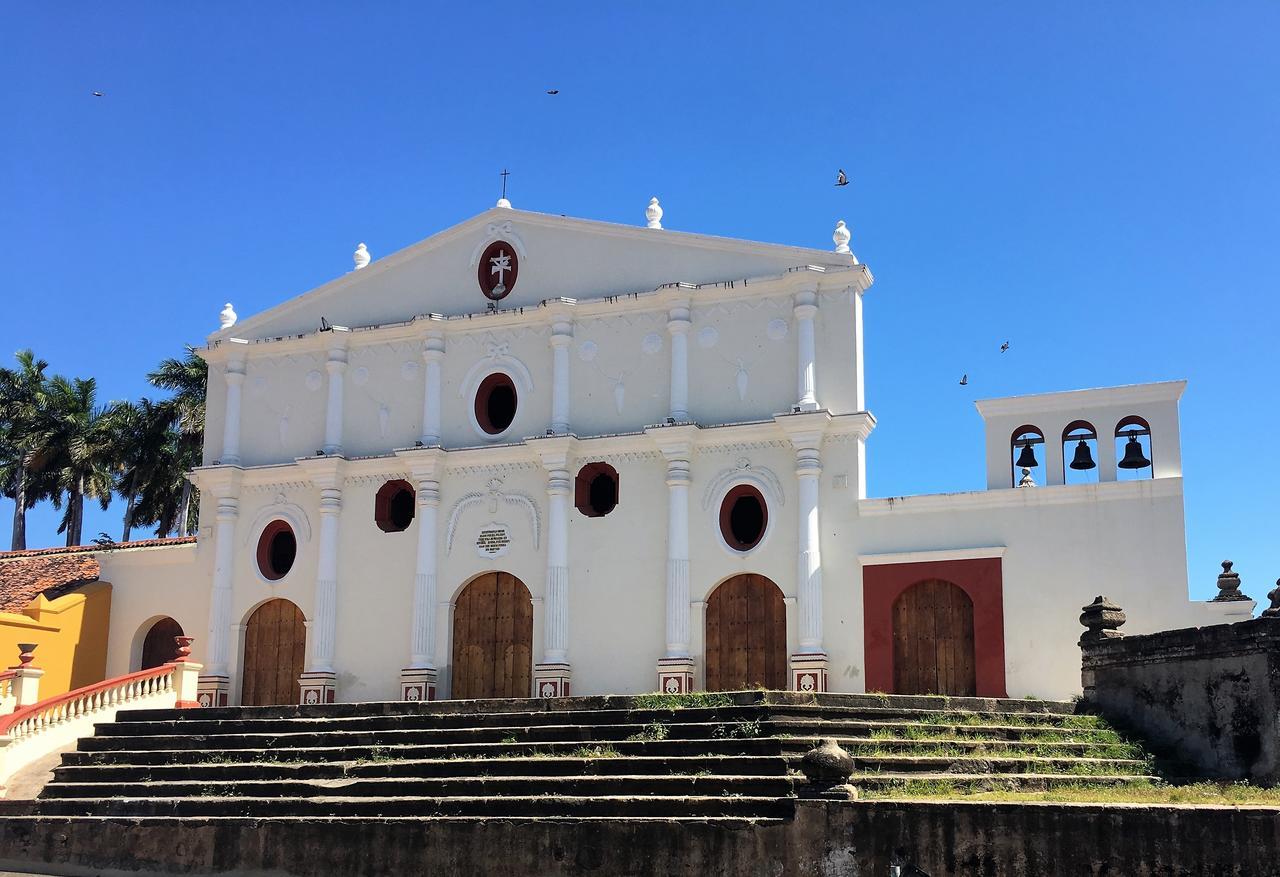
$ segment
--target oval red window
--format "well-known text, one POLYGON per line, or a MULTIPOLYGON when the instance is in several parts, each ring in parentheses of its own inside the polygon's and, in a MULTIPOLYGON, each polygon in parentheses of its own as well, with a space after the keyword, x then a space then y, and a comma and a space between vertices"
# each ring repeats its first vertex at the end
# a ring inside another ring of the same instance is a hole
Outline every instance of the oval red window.
POLYGON ((515 285, 518 273, 518 259, 515 249, 510 243, 500 240, 492 243, 484 251, 479 261, 478 270, 478 281, 481 289, 485 296, 494 301, 500 300, 509 294, 515 285))

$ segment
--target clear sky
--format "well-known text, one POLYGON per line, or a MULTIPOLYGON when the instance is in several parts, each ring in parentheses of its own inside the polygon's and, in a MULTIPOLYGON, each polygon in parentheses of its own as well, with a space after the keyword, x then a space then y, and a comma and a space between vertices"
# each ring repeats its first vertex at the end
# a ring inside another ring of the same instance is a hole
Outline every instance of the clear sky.
MULTIPOLYGON (((822 8, 785 4, 553 4, 335 3, 153 4, 12 4, 0 57, 0 354, 30 346, 62 373, 98 377, 103 401, 147 394, 146 371, 214 330, 224 300, 246 316, 348 271, 357 241, 380 258, 493 205, 504 165, 515 207, 639 225, 649 197, 660 196, 668 228, 826 248, 836 219, 849 222, 854 250, 878 278, 865 303, 869 406, 880 421, 868 451, 871 496, 978 489, 985 485, 978 398, 1179 378, 1190 380, 1181 408, 1191 594, 1210 596, 1221 558, 1234 558, 1249 594, 1261 599, 1280 573, 1277 356, 1280 278, 1280 5, 1273 3, 847 4, 822 8), (850 187, 832 186, 837 166, 850 173, 850 187)), ((42 507, 29 516, 30 545, 55 545, 57 513, 42 507)), ((87 515, 84 534, 119 533, 120 501, 87 515)), ((8 545, 11 506, 0 503, 0 544, 8 545)))

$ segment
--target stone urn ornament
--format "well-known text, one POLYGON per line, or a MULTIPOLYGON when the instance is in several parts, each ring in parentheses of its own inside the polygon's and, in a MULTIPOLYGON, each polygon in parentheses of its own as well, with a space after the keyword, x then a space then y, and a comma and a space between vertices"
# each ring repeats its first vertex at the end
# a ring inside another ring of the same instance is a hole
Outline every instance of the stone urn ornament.
POLYGON ((1101 642, 1110 639, 1122 638, 1123 634, 1118 629, 1128 620, 1122 609, 1104 596, 1099 595, 1092 603, 1082 608, 1080 623, 1087 629, 1081 636, 1079 641, 1081 645, 1101 642))
POLYGON ((798 790, 799 797, 839 800, 852 800, 858 797, 857 789, 848 782, 855 767, 855 758, 842 748, 835 739, 827 738, 821 740, 817 746, 807 752, 801 760, 800 767, 808 782, 798 790))
POLYGON ((19 666, 23 668, 28 667, 32 662, 34 658, 34 652, 37 647, 36 643, 18 643, 19 653, 19 666))
POLYGON ((1280 618, 1280 579, 1277 579, 1275 588, 1268 593, 1268 598, 1271 605, 1261 613, 1261 617, 1270 618, 1280 618))
POLYGON ((176 645, 175 656, 176 661, 184 662, 188 660, 191 654, 191 645, 195 638, 190 636, 174 636, 176 645))
POLYGON ((1241 578, 1239 573, 1232 571, 1233 561, 1225 560, 1221 562, 1223 572, 1217 578, 1217 586, 1219 593, 1213 598, 1213 602, 1224 602, 1247 601, 1252 599, 1240 591, 1241 578))

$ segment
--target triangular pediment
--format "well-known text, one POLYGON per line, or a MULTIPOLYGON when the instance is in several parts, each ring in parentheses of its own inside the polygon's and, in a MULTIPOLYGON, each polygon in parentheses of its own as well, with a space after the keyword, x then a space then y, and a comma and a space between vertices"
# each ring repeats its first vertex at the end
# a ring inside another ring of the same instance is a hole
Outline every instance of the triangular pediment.
POLYGON ((516 281, 497 305, 504 310, 533 307, 550 298, 594 299, 649 291, 673 283, 701 284, 773 276, 802 265, 846 268, 854 264, 852 257, 834 252, 562 217, 497 207, 261 313, 242 319, 230 328, 211 336, 211 340, 231 337, 252 340, 314 332, 322 318, 335 325, 357 327, 397 323, 430 313, 452 316, 483 312, 490 305, 477 277, 488 245, 498 240, 510 244, 519 267, 516 281))

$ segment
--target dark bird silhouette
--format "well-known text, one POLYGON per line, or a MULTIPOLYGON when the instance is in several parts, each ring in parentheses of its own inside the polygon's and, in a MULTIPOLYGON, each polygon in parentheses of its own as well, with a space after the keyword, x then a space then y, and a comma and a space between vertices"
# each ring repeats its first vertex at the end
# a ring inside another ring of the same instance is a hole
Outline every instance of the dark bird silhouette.
POLYGON ((1002 353, 1008 351, 1010 347, 1010 342, 1006 341, 1001 345, 1000 350, 1002 353))
POLYGON ((839 187, 848 185, 849 181, 843 169, 838 169, 837 182, 836 180, 835 186, 839 187))
POLYGON ((98 91, 93 91, 91 96, 98 97, 103 97, 105 93, 98 91))
POLYGON ((969 382, 967 373, 965 373, 960 380, 959 383, 962 386, 967 386, 969 382))
POLYGON ((559 90, 557 89, 551 89, 546 91, 546 94, 551 95, 555 95, 559 94, 559 90))

